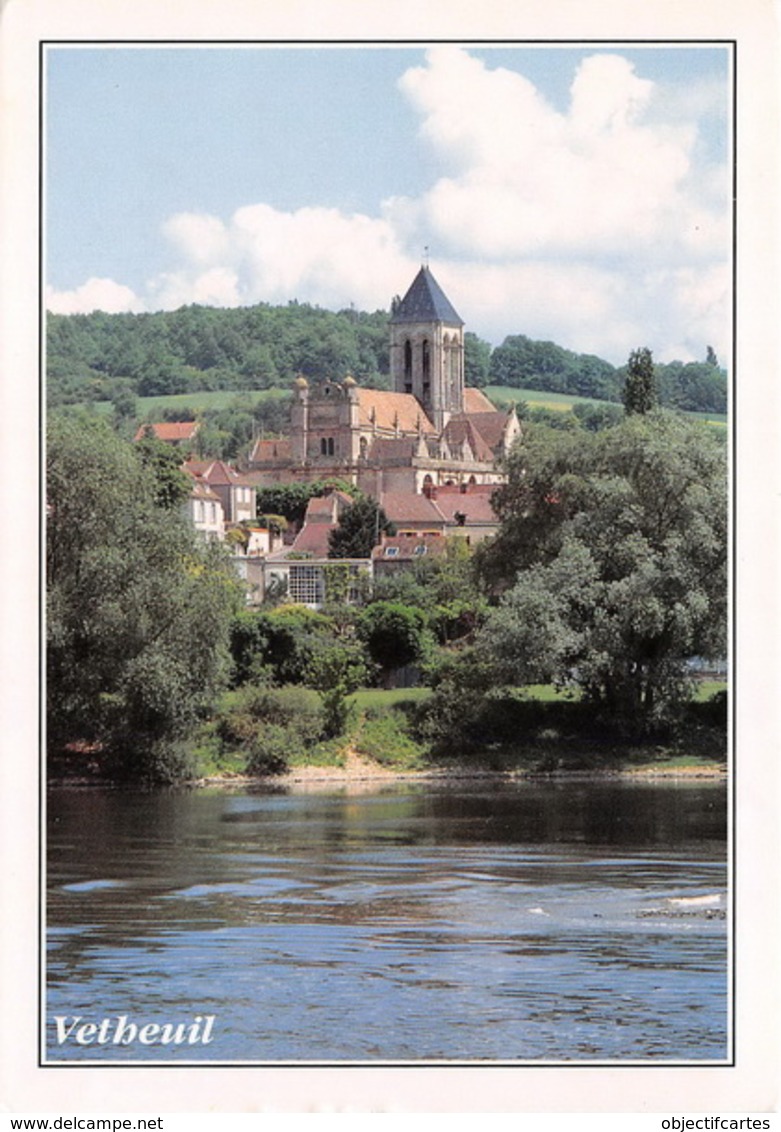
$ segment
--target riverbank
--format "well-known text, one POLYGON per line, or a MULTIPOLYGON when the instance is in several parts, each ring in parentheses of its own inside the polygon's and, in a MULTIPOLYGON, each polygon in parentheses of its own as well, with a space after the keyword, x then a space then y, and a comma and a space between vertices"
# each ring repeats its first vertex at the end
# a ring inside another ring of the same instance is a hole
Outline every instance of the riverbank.
POLYGON ((203 777, 191 784, 197 787, 223 787, 270 786, 289 790, 327 788, 339 786, 375 788, 379 785, 392 785, 397 783, 446 784, 471 781, 502 782, 550 782, 658 781, 687 783, 698 781, 726 781, 728 774, 725 764, 714 761, 685 764, 651 762, 633 766, 541 771, 533 768, 518 768, 498 769, 465 762, 450 763, 413 770, 398 770, 385 766, 374 760, 350 751, 341 766, 304 765, 293 768, 282 774, 254 776, 230 772, 203 777))

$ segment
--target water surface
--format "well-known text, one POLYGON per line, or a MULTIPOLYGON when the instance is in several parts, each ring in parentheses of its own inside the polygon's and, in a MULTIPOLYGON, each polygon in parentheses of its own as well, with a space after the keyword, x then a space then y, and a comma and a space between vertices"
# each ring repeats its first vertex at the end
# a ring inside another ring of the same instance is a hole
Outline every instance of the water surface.
POLYGON ((47 1059, 89 1061, 334 1062, 446 1060, 680 1062, 724 1060, 728 1055, 725 787, 718 784, 471 784, 446 788, 406 783, 365 792, 280 792, 52 790, 49 800, 47 1059), (140 1023, 170 1023, 214 1015, 213 1040, 207 1045, 57 1044, 54 1015, 94 1022, 123 1015, 140 1023))

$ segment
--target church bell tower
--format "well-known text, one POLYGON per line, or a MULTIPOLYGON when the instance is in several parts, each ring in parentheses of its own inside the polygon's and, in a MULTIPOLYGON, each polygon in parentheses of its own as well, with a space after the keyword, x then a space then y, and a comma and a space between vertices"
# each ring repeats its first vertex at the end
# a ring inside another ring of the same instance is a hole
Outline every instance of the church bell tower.
POLYGON ((415 396, 438 431, 443 430, 451 415, 464 412, 464 356, 463 323, 426 265, 420 269, 404 298, 393 301, 390 324, 390 360, 392 387, 395 392, 407 393, 415 396))

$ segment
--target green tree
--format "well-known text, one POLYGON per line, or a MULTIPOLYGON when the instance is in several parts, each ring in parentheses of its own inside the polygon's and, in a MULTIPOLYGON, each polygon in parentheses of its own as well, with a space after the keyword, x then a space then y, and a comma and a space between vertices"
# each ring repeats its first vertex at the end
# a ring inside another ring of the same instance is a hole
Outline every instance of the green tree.
POLYGON ((503 522, 499 536, 481 557, 483 575, 506 592, 478 638, 478 650, 497 684, 548 681, 578 684, 587 700, 625 729, 644 734, 671 718, 688 693, 687 660, 694 657, 721 658, 726 648, 727 538, 725 449, 706 427, 663 412, 630 416, 614 428, 574 439, 560 434, 550 446, 529 436, 511 461, 509 481, 498 503, 503 522))
POLYGON ((594 432, 617 425, 622 419, 624 415, 620 406, 609 402, 594 403, 590 402, 579 402, 573 405, 572 412, 581 423, 584 428, 594 432))
POLYGON ((90 417, 50 417, 47 457, 47 736, 51 752, 57 753, 75 743, 95 744, 114 774, 136 778, 175 778, 186 772, 183 741, 223 684, 228 672, 227 636, 230 619, 240 597, 239 587, 217 547, 201 542, 180 515, 159 505, 156 474, 143 464, 136 446, 117 437, 106 422, 90 417))
POLYGON ((341 641, 332 641, 316 649, 311 656, 306 672, 306 683, 319 692, 323 713, 323 738, 334 738, 344 732, 351 716, 352 706, 348 697, 367 680, 367 669, 362 652, 355 643, 348 644, 341 641))
POLYGON ((270 666, 276 683, 283 684, 295 684, 304 682, 309 664, 313 655, 324 643, 333 639, 334 633, 333 620, 322 613, 301 605, 281 605, 257 616, 263 618, 268 638, 268 643, 264 657, 264 663, 270 666))
POLYGON ((658 401, 652 354, 648 348, 643 347, 632 352, 629 359, 627 373, 622 393, 622 398, 627 415, 648 413, 654 408, 658 401))
POLYGON ((166 510, 173 510, 182 506, 187 499, 191 489, 191 479, 181 468, 182 454, 177 448, 163 442, 152 435, 144 435, 136 444, 142 465, 152 473, 155 486, 155 501, 158 506, 166 510))
POLYGON ((464 335, 464 368, 465 384, 474 387, 482 387, 488 384, 490 376, 491 348, 490 343, 480 338, 474 333, 467 331, 464 335))
POLYGON ((390 684, 394 671, 407 665, 424 660, 431 647, 431 638, 427 625, 427 617, 421 609, 394 602, 379 601, 371 604, 363 611, 358 622, 358 632, 365 644, 371 660, 380 667, 385 684, 390 684))
POLYGON ((373 547, 378 544, 383 533, 391 535, 395 533, 395 528, 376 501, 367 496, 359 496, 351 506, 345 510, 337 527, 329 534, 329 557, 334 558, 351 559, 369 558, 373 547))
POLYGON ((452 536, 445 539, 445 554, 419 557, 407 568, 377 578, 373 584, 373 601, 394 602, 416 607, 425 612, 429 626, 439 643, 445 645, 461 640, 471 635, 483 621, 488 608, 487 601, 479 591, 473 568, 473 555, 464 537, 452 536))

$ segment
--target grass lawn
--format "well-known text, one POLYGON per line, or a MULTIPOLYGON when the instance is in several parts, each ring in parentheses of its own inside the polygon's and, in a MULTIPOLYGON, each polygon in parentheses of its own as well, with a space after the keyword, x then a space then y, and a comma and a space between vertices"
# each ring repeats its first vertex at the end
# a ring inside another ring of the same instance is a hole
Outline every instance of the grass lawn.
MULTIPOLYGON (((287 388, 273 388, 266 390, 239 390, 195 391, 185 394, 144 397, 137 398, 138 414, 139 419, 147 418, 151 414, 158 416, 165 409, 191 409, 196 412, 204 410, 218 410, 233 406, 238 403, 249 405, 268 399, 278 399, 288 397, 290 392, 287 388)), ((100 414, 108 414, 114 410, 110 401, 94 403, 94 410, 100 414)))
MULTIPOLYGON (((352 698, 359 710, 390 708, 405 702, 421 703, 430 697, 432 693, 428 687, 419 687, 388 689, 362 689, 356 692, 352 698)), ((525 699, 530 699, 544 702, 571 701, 579 697, 576 689, 558 689, 552 685, 531 685, 518 690, 518 695, 525 699)), ((697 685, 694 697, 696 701, 706 701, 718 692, 727 689, 727 684, 722 681, 703 681, 697 685)))
POLYGON ((362 689, 353 694, 352 700, 356 705, 359 711, 374 710, 394 707, 401 703, 410 702, 419 703, 429 698, 432 694, 431 689, 422 686, 418 687, 391 689, 362 689))
MULTIPOLYGON (((239 390, 195 391, 183 394, 137 398, 139 420, 158 416, 166 409, 190 409, 195 412, 224 409, 239 403, 247 405, 270 398, 277 399, 290 397, 290 390, 285 387, 277 387, 265 390, 239 390)), ((542 408, 564 412, 570 411, 575 404, 617 404, 613 402, 601 402, 597 399, 567 394, 494 385, 485 386, 484 392, 491 400, 526 402, 530 408, 542 408)), ((690 417, 703 420, 716 427, 727 428, 727 418, 726 414, 706 413, 686 413, 690 417)), ((114 410, 110 401, 94 402, 93 409, 99 414, 108 414, 114 410)))
MULTIPOLYGON (((530 408, 542 408, 564 412, 570 411, 575 404, 620 404, 616 402, 606 402, 596 399, 569 394, 494 385, 484 387, 484 392, 490 399, 502 401, 526 402, 530 408)), ((686 412, 685 416, 704 421, 714 427, 727 429, 727 414, 696 412, 686 412)))
POLYGON ((600 404, 595 399, 568 394, 495 385, 489 385, 484 388, 484 392, 491 400, 525 402, 532 408, 543 408, 565 412, 570 411, 575 403, 590 404, 600 404))

